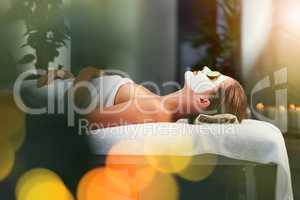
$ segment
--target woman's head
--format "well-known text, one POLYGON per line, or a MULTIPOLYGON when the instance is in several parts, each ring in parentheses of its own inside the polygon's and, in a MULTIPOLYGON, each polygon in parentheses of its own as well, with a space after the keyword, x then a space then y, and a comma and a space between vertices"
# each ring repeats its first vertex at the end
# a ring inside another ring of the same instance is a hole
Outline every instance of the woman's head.
MULTIPOLYGON (((237 116, 240 121, 247 118, 247 98, 243 88, 239 82, 227 76, 222 75, 214 80, 208 80, 205 82, 199 82, 198 86, 200 89, 212 87, 213 88, 208 89, 204 92, 200 93, 194 89, 195 85, 191 87, 187 80, 185 87, 186 95, 190 101, 188 101, 188 104, 192 104, 197 106, 192 106, 196 112, 196 113, 200 111, 205 111, 212 114, 216 114, 229 113, 237 116), (194 108, 197 107, 198 109, 194 108)), ((193 72, 192 78, 196 78, 196 76, 199 76, 199 73, 205 74, 203 71, 193 72)))
POLYGON ((246 118, 247 118, 247 98, 243 88, 239 82, 231 78, 230 78, 224 82, 220 87, 218 87, 217 91, 212 93, 211 94, 209 98, 210 104, 206 109, 206 111, 210 111, 218 113, 218 114, 227 113, 237 116, 238 120, 241 121, 246 118))

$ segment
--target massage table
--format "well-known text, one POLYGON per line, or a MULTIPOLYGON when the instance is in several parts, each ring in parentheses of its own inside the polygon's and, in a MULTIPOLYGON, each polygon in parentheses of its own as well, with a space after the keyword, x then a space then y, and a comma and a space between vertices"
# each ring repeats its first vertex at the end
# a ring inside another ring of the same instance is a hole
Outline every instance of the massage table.
MULTIPOLYGON (((113 145, 121 141, 125 141, 129 142, 126 148, 118 149, 112 153, 119 155, 167 155, 171 152, 166 147, 176 147, 182 145, 192 147, 175 153, 176 155, 183 156, 190 156, 212 154, 225 158, 223 162, 218 158, 218 165, 222 166, 226 166, 226 162, 234 160, 237 161, 244 161, 239 166, 246 166, 243 170, 245 171, 246 181, 252 187, 247 187, 248 195, 247 199, 256 199, 253 195, 254 188, 253 184, 258 181, 253 179, 255 172, 254 166, 265 165, 277 166, 276 167, 275 196, 276 200, 293 200, 293 195, 290 171, 288 158, 283 136, 279 129, 269 123, 253 120, 245 120, 240 124, 207 124, 197 125, 174 123, 155 123, 132 125, 122 126, 95 130, 87 133, 87 138, 92 154, 96 157, 105 157, 111 149, 113 145), (144 150, 145 144, 155 145, 154 151, 146 152, 144 150), (246 162, 256 163, 254 165, 250 165, 246 162)), ((46 95, 49 88, 45 87, 39 88, 37 93, 36 88, 30 89, 32 85, 36 85, 36 82, 31 82, 22 87, 22 94, 28 94, 23 97, 26 105, 35 105, 32 107, 38 107, 46 105, 48 100, 46 95), (25 98, 34 96, 36 98, 25 98)), ((70 80, 59 80, 55 82, 50 93, 53 98, 60 102, 65 101, 63 98, 66 91, 70 86, 70 80), (61 86, 62 89, 57 91, 54 88, 61 86)), ((236 166, 236 164, 227 164, 227 166, 236 166)))
MULTIPOLYGON (((102 156, 102 165, 107 154, 124 155, 160 155, 162 156, 174 153, 179 156, 190 156, 211 154, 212 155, 218 155, 217 169, 209 178, 197 183, 184 183, 181 188, 186 188, 186 191, 192 190, 201 191, 201 184, 205 189, 204 191, 219 189, 220 184, 215 184, 215 180, 223 182, 222 186, 229 187, 236 182, 225 183, 232 174, 240 174, 244 183, 238 183, 238 185, 244 185, 243 194, 238 190, 233 190, 233 193, 230 197, 222 199, 262 199, 293 200, 293 195, 290 171, 287 153, 283 137, 279 129, 269 123, 253 120, 245 120, 240 124, 206 124, 198 125, 174 123, 154 123, 122 126, 95 130, 88 132, 87 139, 94 157, 98 157, 96 165, 101 163, 102 156), (113 152, 110 151, 112 146, 126 140, 126 145, 115 148, 113 152), (154 145, 151 151, 145 150, 147 145, 154 145), (175 147, 179 147, 180 151, 169 151, 175 147), (265 191, 265 188, 274 188, 269 190, 265 191)), ((212 196, 217 194, 210 193, 212 197, 207 194, 206 198, 215 199, 221 198, 212 196)), ((205 163, 192 163, 196 165, 205 165, 205 163)), ((179 184, 185 181, 179 180, 179 184)), ((186 196, 191 192, 186 192, 186 196)), ((133 164, 141 164, 139 163, 130 163, 133 164)), ((182 199, 186 199, 185 195, 182 199)))

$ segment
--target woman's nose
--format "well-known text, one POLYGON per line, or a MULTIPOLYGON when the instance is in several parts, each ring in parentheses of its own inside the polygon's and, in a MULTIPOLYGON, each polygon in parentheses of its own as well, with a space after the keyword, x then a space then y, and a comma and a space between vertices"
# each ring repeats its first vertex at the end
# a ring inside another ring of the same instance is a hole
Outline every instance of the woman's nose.
POLYGON ((193 71, 193 74, 196 75, 198 74, 199 70, 195 71, 193 71))

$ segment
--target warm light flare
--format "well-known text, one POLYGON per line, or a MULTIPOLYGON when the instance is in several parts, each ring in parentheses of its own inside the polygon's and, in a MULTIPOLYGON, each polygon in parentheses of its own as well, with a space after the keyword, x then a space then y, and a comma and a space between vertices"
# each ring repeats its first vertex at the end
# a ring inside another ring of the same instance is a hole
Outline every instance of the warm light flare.
POLYGON ((171 175, 161 173, 163 174, 157 174, 149 186, 142 191, 138 200, 175 200, 179 199, 179 191, 175 178, 171 175))
POLYGON ((281 105, 278 107, 279 111, 283 112, 286 111, 286 107, 282 105, 281 105))
POLYGON ((181 172, 180 171, 179 176, 187 180, 192 181, 201 181, 205 179, 211 175, 216 167, 217 163, 217 155, 208 154, 206 155, 201 155, 193 156, 192 158, 191 165, 190 165, 185 169, 181 172))
POLYGON ((176 135, 176 137, 165 137, 167 138, 160 137, 159 140, 157 136, 149 137, 145 138, 145 144, 144 151, 147 162, 157 170, 163 173, 176 173, 181 171, 185 169, 189 165, 191 161, 191 157, 182 155, 182 153, 188 154, 193 151, 193 142, 192 137, 186 136, 176 135), (172 145, 166 146, 165 145, 161 146, 165 142, 160 141, 164 139, 172 142, 172 145))
MULTIPOLYGON (((124 148, 140 148, 140 144, 136 142, 126 140, 121 142, 114 145, 109 152, 106 159, 106 168, 110 169, 111 172, 122 173, 125 180, 129 183, 132 190, 140 190, 146 187, 152 180, 156 173, 156 170, 150 165, 147 162, 144 155, 119 155, 123 152, 124 148)), ((115 179, 111 179, 112 183, 115 179)))
POLYGON ((36 168, 38 169, 33 169, 27 172, 18 180, 15 193, 16 193, 16 199, 19 200, 54 200, 52 199, 61 200, 74 200, 73 196, 66 187, 63 182, 58 175, 50 170, 46 169, 42 169, 36 168))
POLYGON ((0 181, 4 180, 11 172, 13 168, 15 160, 15 154, 13 146, 7 141, 3 140, 0 140, 0 181))
POLYGON ((265 105, 264 104, 260 102, 261 103, 257 103, 256 105, 256 109, 259 111, 263 111, 265 107, 265 105))
POLYGON ((291 31, 296 30, 296 31, 300 31, 300 2, 297 0, 287 0, 278 5, 281 7, 278 19, 279 17, 279 24, 287 28, 291 31))
POLYGON ((131 188, 128 180, 128 176, 120 171, 116 171, 106 168, 97 168, 92 170, 85 175, 83 177, 80 181, 77 191, 77 200, 117 200, 128 199, 137 200, 135 191, 131 188))
POLYGON ((294 104, 289 104, 289 109, 291 110, 295 110, 296 109, 296 105, 294 104))
POLYGON ((5 91, 0 91, 0 108, 1 112, 0 119, 0 139, 3 138, 8 140, 13 146, 15 150, 18 150, 22 145, 24 141, 25 137, 25 114, 21 111, 19 110, 14 101, 13 95, 11 92, 5 91))

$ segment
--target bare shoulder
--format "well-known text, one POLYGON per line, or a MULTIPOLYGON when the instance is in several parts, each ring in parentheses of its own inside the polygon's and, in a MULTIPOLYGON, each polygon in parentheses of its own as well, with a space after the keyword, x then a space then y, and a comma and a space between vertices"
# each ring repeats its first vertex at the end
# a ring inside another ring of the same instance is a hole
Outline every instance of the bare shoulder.
POLYGON ((140 98, 154 96, 156 95, 154 94, 144 87, 140 85, 133 83, 128 83, 123 85, 119 88, 119 89, 116 96, 115 103, 116 104, 118 104, 126 102, 137 98, 140 98))

